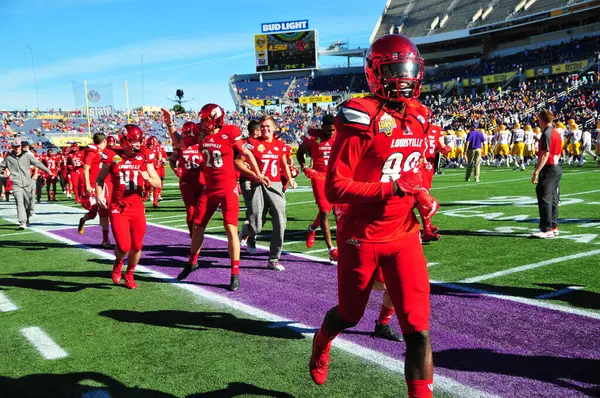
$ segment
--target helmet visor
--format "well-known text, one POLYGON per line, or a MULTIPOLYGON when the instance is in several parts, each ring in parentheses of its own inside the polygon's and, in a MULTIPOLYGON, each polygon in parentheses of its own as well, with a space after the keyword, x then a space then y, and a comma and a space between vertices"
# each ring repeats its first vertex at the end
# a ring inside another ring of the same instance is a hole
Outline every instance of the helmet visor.
POLYGON ((413 79, 418 79, 421 66, 420 64, 412 61, 405 61, 403 62, 397 62, 387 63, 381 64, 380 68, 381 78, 385 80, 394 78, 413 79))

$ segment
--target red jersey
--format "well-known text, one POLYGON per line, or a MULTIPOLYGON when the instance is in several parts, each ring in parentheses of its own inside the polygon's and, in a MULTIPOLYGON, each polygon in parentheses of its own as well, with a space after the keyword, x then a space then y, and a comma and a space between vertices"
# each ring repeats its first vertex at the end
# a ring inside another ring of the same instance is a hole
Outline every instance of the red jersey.
POLYGON ((434 161, 436 153, 439 148, 439 138, 441 137, 443 129, 439 126, 431 125, 427 132, 426 142, 426 146, 424 156, 427 161, 432 162, 434 161))
POLYGON ((305 134, 302 144, 309 148, 309 152, 312 159, 312 168, 319 172, 326 172, 330 156, 331 149, 335 139, 335 135, 334 135, 328 139, 323 133, 321 129, 309 129, 305 134))
POLYGON ((111 203, 118 205, 120 203, 130 204, 143 202, 143 191, 145 182, 142 175, 142 171, 147 171, 147 165, 153 163, 154 155, 151 151, 141 151, 131 156, 126 155, 123 151, 106 151, 101 154, 102 162, 109 165, 109 173, 112 183, 111 203))
POLYGON ((42 161, 47 168, 52 172, 55 174, 57 174, 61 159, 60 155, 54 154, 50 156, 49 155, 45 155, 42 157, 42 161))
POLYGON ((243 150, 243 143, 241 140, 241 133, 239 128, 233 125, 226 124, 216 133, 207 135, 200 145, 203 158, 203 171, 206 181, 206 188, 207 192, 226 192, 235 190, 237 184, 236 173, 234 165, 234 148, 240 152, 243 150))
POLYGON ((400 177, 402 173, 410 171, 418 165, 424 152, 429 122, 429 110, 418 101, 408 101, 405 112, 399 111, 390 103, 375 97, 365 97, 345 102, 336 116, 336 128, 338 136, 333 145, 327 172, 326 189, 327 197, 331 203, 338 204, 349 203, 347 221, 351 237, 359 241, 372 242, 384 242, 395 241, 419 232, 420 227, 413 211, 415 200, 410 194, 403 197, 393 195, 394 181, 400 177))
POLYGON ((205 180, 203 175, 201 166, 203 161, 203 157, 201 151, 200 144, 195 144, 189 147, 179 148, 177 157, 178 167, 181 171, 181 175, 180 179, 187 184, 194 184, 198 183, 205 186, 205 180))
POLYGON ((272 182, 281 182, 281 168, 283 164, 283 156, 287 155, 286 144, 281 140, 277 139, 273 139, 270 143, 261 137, 262 138, 249 138, 245 145, 253 154, 256 159, 259 169, 264 176, 268 178, 272 182))
POLYGON ((77 151, 69 154, 67 161, 69 171, 77 171, 83 167, 83 158, 84 154, 83 151, 77 151))
POLYGON ((83 163, 90 166, 89 175, 89 181, 91 186, 94 187, 96 180, 101 168, 101 158, 103 150, 93 144, 89 144, 84 151, 83 163))

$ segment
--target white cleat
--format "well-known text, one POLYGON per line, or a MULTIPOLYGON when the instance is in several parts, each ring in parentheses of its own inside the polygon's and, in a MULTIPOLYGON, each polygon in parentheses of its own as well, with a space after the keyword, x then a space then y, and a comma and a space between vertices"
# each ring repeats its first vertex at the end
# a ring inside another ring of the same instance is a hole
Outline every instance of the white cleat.
POLYGON ((280 271, 284 271, 285 269, 285 267, 278 262, 280 261, 276 261, 274 262, 269 262, 267 266, 268 269, 273 270, 280 271))

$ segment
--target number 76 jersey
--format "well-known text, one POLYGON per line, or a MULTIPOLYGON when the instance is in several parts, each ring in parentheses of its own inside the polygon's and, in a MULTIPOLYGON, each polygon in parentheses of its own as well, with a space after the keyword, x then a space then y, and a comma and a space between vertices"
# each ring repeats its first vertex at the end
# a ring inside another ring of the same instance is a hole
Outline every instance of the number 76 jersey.
POLYGON ((359 241, 372 242, 387 242, 401 239, 419 231, 419 224, 413 212, 415 201, 412 196, 399 197, 393 195, 393 183, 404 173, 411 171, 421 163, 427 145, 426 140, 429 127, 429 110, 416 100, 407 101, 405 112, 387 102, 374 97, 366 97, 359 99, 351 99, 343 104, 336 118, 336 137, 332 150, 328 167, 326 184, 327 196, 331 203, 338 204, 345 203, 349 204, 347 219, 352 225, 347 229, 353 231, 353 238, 359 241))

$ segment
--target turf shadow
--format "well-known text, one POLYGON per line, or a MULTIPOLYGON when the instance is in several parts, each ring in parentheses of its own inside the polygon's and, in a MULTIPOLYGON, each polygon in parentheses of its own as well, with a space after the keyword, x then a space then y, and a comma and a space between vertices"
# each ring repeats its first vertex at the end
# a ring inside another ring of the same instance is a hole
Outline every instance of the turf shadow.
POLYGON ((261 388, 247 383, 239 382, 232 382, 225 388, 217 390, 206 392, 189 395, 185 398, 231 398, 248 395, 257 395, 262 397, 283 398, 294 398, 294 396, 288 393, 261 388))
POLYGON ((24 397, 31 398, 62 397, 82 397, 86 396, 99 398, 114 397, 168 398, 172 398, 176 396, 159 391, 137 387, 128 387, 110 376, 96 372, 78 372, 63 374, 35 374, 13 379, 9 377, 0 376, 0 395, 4 397, 19 398, 24 397), (92 387, 81 382, 93 382, 104 386, 102 387, 92 387))
POLYGON ((433 359, 436 367, 457 370, 464 372, 481 372, 537 380, 580 392, 590 396, 600 396, 600 360, 592 359, 521 355, 501 353, 488 349, 452 349, 433 352, 433 359))
POLYGON ((142 312, 126 310, 109 310, 102 311, 98 314, 121 322, 138 323, 157 326, 199 331, 204 331, 212 329, 218 329, 258 336, 286 339, 303 339, 302 334, 297 331, 284 327, 276 323, 243 318, 239 318, 232 314, 221 312, 197 312, 174 310, 163 310, 142 312))
MULTIPOLYGON (((48 291, 72 293, 81 291, 87 289, 110 289, 111 285, 107 283, 82 283, 42 279, 5 278, 0 278, 0 290, 6 290, 5 287, 13 287, 20 288, 43 291, 48 291)), ((108 273, 104 276, 108 278, 108 273)))

